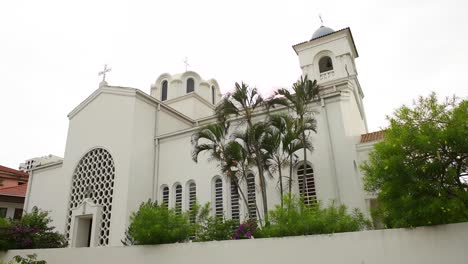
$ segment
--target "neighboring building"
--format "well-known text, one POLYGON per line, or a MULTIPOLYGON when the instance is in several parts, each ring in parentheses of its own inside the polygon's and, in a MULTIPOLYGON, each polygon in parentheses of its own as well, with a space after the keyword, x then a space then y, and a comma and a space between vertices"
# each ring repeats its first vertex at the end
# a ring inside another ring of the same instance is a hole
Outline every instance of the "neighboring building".
MULTIPOLYGON (((99 88, 68 114, 69 126, 64 159, 44 165, 32 167, 30 173, 30 186, 25 208, 28 212, 34 206, 49 211, 57 229, 66 233, 72 247, 119 245, 128 226, 131 213, 137 210, 141 203, 150 199, 163 201, 173 208, 190 209, 195 200, 201 203, 211 202, 213 214, 243 219, 248 215, 256 215, 250 205, 261 206, 257 172, 254 168, 242 185, 250 206, 245 206, 229 181, 221 175, 218 166, 202 155, 196 164, 191 159, 191 136, 202 126, 216 121, 214 108, 221 98, 219 86, 215 79, 205 80, 192 70, 181 74, 162 74, 155 80, 149 95, 137 89, 109 85, 103 81, 99 88)), ((317 133, 310 135, 315 150, 308 154, 308 163, 302 161, 302 151, 297 152, 299 160, 293 169, 294 191, 326 203, 333 201, 368 213, 373 197, 364 192, 359 167, 377 138, 366 139, 368 134, 363 101, 364 94, 359 84, 355 62, 358 54, 350 29, 346 28, 338 31, 322 26, 313 35, 311 40, 292 46, 298 57, 302 74, 319 82, 321 98, 311 105, 317 120, 317 133)), ((267 188, 269 209, 280 202, 279 192, 276 180, 268 179, 267 188)), ((255 116, 256 120, 264 119, 266 113, 259 111, 255 116)), ((277 108, 271 111, 288 111, 283 108, 277 108)))
POLYGON ((29 171, 37 167, 42 166, 62 160, 62 158, 51 154, 48 154, 50 155, 40 157, 32 158, 20 164, 19 169, 25 171, 29 171))
POLYGON ((29 176, 26 172, 10 168, 0 165, 0 218, 10 218, 19 219, 22 215, 24 202, 26 194, 28 180, 29 176))

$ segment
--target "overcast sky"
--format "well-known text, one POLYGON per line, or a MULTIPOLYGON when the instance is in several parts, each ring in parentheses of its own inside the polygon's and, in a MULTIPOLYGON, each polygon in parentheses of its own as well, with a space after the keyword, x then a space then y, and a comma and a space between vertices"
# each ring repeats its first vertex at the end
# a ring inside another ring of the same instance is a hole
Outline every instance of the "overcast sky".
POLYGON ((172 74, 184 71, 183 59, 187 56, 192 70, 197 71, 204 79, 217 78, 223 92, 228 91, 236 81, 245 81, 267 95, 277 87, 289 87, 301 74, 297 57, 291 46, 310 39, 312 34, 320 25, 317 14, 322 13, 325 25, 336 30, 347 27, 351 28, 360 57, 356 61, 360 82, 365 96, 364 101, 370 132, 386 126, 385 116, 403 104, 410 104, 415 97, 435 91, 441 96, 455 95, 467 97, 466 77, 468 73, 468 0, 342 1, 252 1, 237 0, 233 1, 136 1, 85 1, 43 0, 24 1, 0 1, 0 164, 15 168, 26 159, 49 154, 63 156, 68 128, 67 114, 97 88, 100 80, 97 74, 106 62, 113 69, 107 79, 110 85, 135 87, 149 93, 150 86, 161 73, 168 72, 172 74))

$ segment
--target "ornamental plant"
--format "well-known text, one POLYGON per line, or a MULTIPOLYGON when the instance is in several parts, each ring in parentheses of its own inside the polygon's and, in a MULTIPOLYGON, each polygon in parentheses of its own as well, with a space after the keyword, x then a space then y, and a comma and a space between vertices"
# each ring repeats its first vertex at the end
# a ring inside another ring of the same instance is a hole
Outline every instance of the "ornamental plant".
POLYGON ((67 247, 67 241, 64 235, 63 235, 58 232, 54 231, 55 227, 51 226, 52 219, 48 216, 48 212, 37 209, 35 206, 30 213, 25 213, 21 219, 17 220, 3 220, 3 223, 0 223, 0 232, 2 235, 0 239, 0 250, 17 249, 51 248, 67 247))
POLYGON ((371 227, 370 221, 364 217, 363 213, 356 209, 349 213, 345 205, 336 206, 333 204, 328 207, 324 207, 319 203, 311 205, 307 205, 302 201, 304 200, 294 196, 290 199, 286 195, 284 198, 284 209, 277 205, 275 209, 269 212, 270 214, 271 224, 254 233, 255 237, 277 237, 322 234, 357 231, 371 227))
POLYGON ((253 237, 254 232, 256 232, 257 228, 257 220, 253 218, 247 220, 243 223, 238 226, 233 236, 232 237, 233 240, 254 238, 253 237))
POLYGON ((169 209, 164 204, 160 206, 157 202, 153 202, 149 200, 149 201, 141 204, 139 210, 131 215, 131 223, 128 229, 128 235, 126 236, 132 239, 127 239, 136 244, 142 245, 149 244, 161 244, 187 241, 192 233, 192 227, 189 222, 189 218, 187 213, 178 213, 173 209, 169 209))

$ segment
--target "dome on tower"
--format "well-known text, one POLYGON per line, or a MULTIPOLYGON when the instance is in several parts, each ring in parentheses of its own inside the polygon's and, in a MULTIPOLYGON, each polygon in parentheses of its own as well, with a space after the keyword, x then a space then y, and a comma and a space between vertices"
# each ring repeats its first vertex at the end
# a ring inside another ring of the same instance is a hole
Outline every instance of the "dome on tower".
POLYGON ((321 37, 325 35, 327 35, 334 32, 334 30, 328 27, 322 25, 321 27, 316 30, 313 34, 311 39, 313 39, 321 37))

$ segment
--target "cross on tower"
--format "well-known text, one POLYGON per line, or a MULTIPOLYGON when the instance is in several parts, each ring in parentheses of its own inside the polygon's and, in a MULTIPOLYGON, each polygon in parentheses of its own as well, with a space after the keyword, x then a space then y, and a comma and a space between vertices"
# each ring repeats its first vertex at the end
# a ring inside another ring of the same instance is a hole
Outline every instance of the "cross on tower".
POLYGON ((103 71, 99 72, 98 76, 101 76, 102 74, 103 78, 102 82, 105 82, 106 73, 111 71, 111 68, 107 68, 107 64, 105 64, 104 67, 103 71))
POLYGON ((321 22, 322 27, 323 26, 323 22, 322 15, 319 13, 318 15, 321 22))
POLYGON ((185 71, 187 71, 187 67, 191 66, 188 64, 188 59, 186 56, 183 62, 185 65, 185 71))

